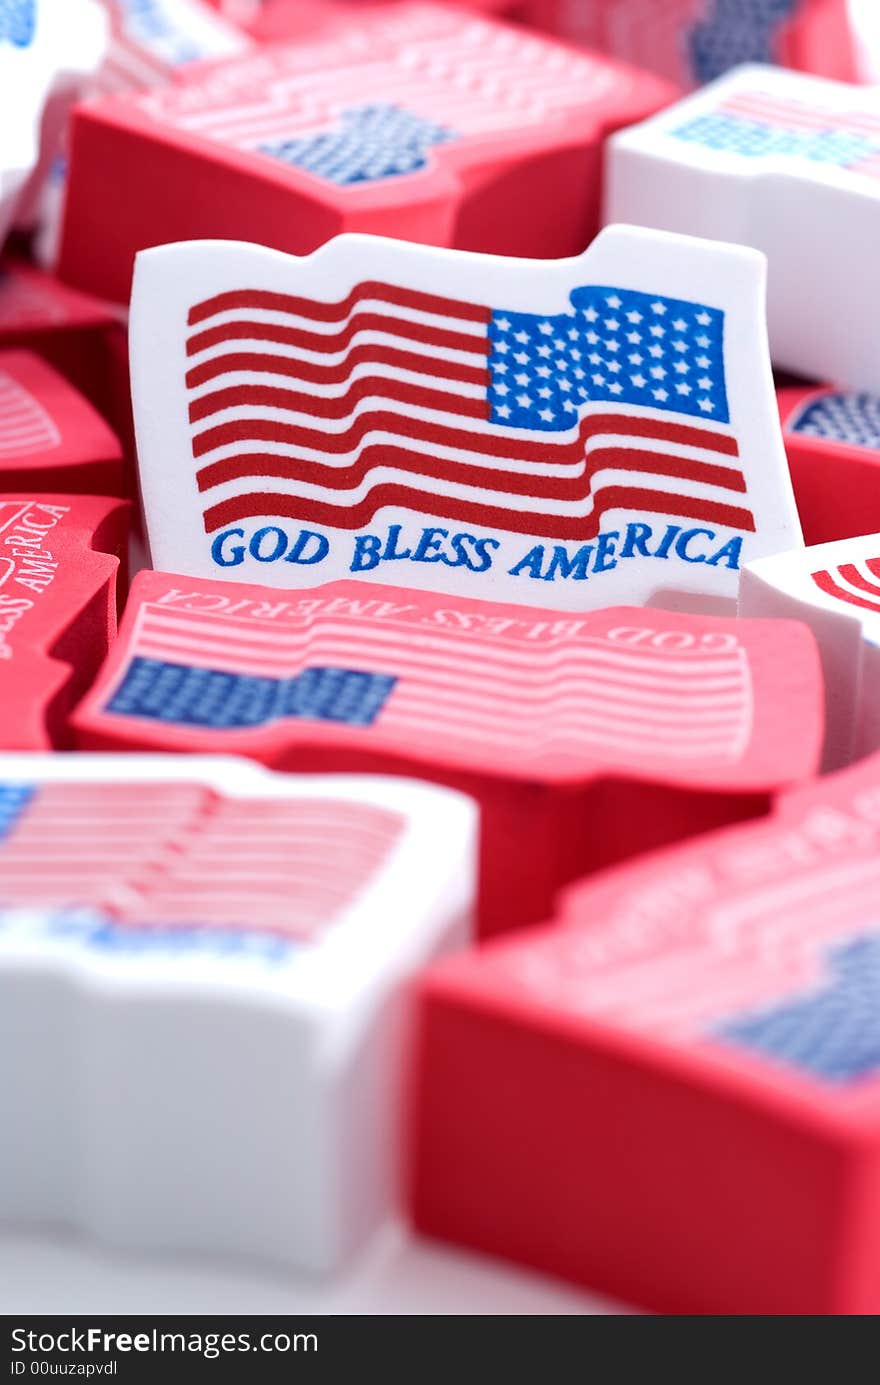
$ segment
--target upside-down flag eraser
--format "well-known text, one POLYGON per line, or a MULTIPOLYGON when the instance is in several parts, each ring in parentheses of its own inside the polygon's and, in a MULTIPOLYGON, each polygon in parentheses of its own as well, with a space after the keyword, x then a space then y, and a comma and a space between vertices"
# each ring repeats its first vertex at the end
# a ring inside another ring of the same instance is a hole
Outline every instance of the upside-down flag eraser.
POLYGON ((742 561, 801 542, 768 362, 763 317, 764 263, 754 251, 626 227, 612 227, 576 259, 522 262, 369 237, 340 237, 302 260, 243 243, 201 242, 158 248, 139 255, 130 323, 132 385, 141 488, 155 568, 296 589, 344 577, 522 604, 578 609, 645 603, 732 611, 742 561))
POLYGON ((15 1138, 0 1140, 0 1216, 66 1223, 129 1250, 257 1255, 318 1272, 337 1265, 399 1207, 399 1133, 409 1062, 412 977, 438 952, 466 945, 472 895, 475 812, 463 797, 421 784, 342 776, 301 778, 273 775, 229 758, 0 756, 0 1099, 15 1138))
POLYGON ((602 147, 608 133, 652 113, 675 97, 675 89, 655 77, 521 29, 435 4, 406 4, 365 8, 358 20, 332 20, 314 38, 262 48, 194 72, 172 86, 125 94, 78 108, 72 123, 70 173, 59 272, 71 282, 116 303, 128 300, 134 254, 144 247, 208 235, 255 242, 303 255, 345 230, 396 235, 409 240, 528 256, 574 255, 598 229, 602 147), (114 204, 112 218, 101 218, 108 167, 125 167, 127 196, 114 204))
POLYGON ((226 752, 249 756, 279 770, 371 772, 415 777, 459 789, 479 802, 481 810, 479 929, 484 935, 547 917, 560 886, 596 867, 681 837, 768 810, 776 791, 811 775, 817 766, 823 725, 821 674, 813 642, 807 630, 790 622, 753 622, 619 607, 581 615, 346 582, 296 593, 144 571, 135 578, 120 631, 103 670, 75 715, 77 743, 89 749, 226 752))
POLYGON ((420 1231, 564 1277, 666 1314, 759 1315, 876 1314, 880 1308, 880 943, 876 905, 880 883, 880 762, 875 759, 784 798, 771 819, 725 830, 603 875, 572 890, 550 925, 496 941, 434 968, 424 986, 416 1094, 413 1207, 420 1231))

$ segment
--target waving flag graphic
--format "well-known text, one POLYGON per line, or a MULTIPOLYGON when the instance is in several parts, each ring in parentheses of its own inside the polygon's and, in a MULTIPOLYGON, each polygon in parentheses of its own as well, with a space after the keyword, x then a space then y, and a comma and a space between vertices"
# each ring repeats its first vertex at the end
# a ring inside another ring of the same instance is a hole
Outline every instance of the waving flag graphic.
POLYGON ((513 312, 375 282, 361 284, 337 304, 243 288, 198 303, 189 313, 187 385, 193 450, 207 533, 261 513, 353 529, 367 523, 382 505, 402 505, 460 522, 568 540, 596 535, 604 509, 625 507, 754 530, 736 437, 729 423, 723 356, 723 312, 696 303, 610 287, 583 287, 571 292, 571 312, 543 315, 513 312))

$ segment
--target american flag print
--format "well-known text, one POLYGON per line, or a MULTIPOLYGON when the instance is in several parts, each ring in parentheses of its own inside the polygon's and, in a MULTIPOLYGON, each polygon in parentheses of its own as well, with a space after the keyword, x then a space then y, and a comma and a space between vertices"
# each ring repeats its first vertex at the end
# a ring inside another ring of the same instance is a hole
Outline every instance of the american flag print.
POLYGON ((811 574, 812 581, 823 593, 855 607, 880 614, 880 557, 869 557, 840 564, 833 568, 816 571, 811 574))
POLYGON ((611 53, 620 58, 661 74, 682 84, 687 77, 685 35, 705 13, 705 0, 557 0, 558 21, 554 28, 561 34, 598 51, 611 53))
POLYGON ((828 441, 875 450, 880 449, 880 396, 865 392, 838 391, 829 392, 807 400, 786 422, 786 431, 828 441))
POLYGON ((797 16, 802 0, 558 0, 558 31, 601 51, 607 52, 691 86, 711 81, 741 62, 779 62, 776 49, 781 27, 797 16))
POLYGON ((250 46, 246 38, 202 0, 100 0, 108 14, 110 30, 107 54, 94 83, 94 90, 103 95, 166 83, 173 79, 175 70, 191 63, 231 56, 250 46))
MULTIPOLYGON (((466 21, 435 6, 407 7, 410 13, 399 20, 366 18, 345 32, 284 48, 275 48, 253 60, 244 59, 189 85, 189 90, 157 92, 138 99, 142 109, 153 119, 227 147, 287 160, 302 169, 326 152, 337 172, 332 182, 345 187, 424 168, 424 157, 407 169, 398 166, 415 143, 425 156, 429 147, 453 138, 464 140, 529 130, 604 101, 627 81, 602 62, 534 36, 478 20, 466 21), (371 178, 338 175, 340 166, 352 174, 369 166, 371 178), (387 175, 379 171, 383 161, 390 165, 387 175)), ((306 170, 325 177, 320 165, 306 170)))
POLYGON ((728 1018, 714 1030, 714 1037, 806 1073, 828 1084, 843 1085, 874 1076, 880 1071, 880 935, 873 931, 837 943, 828 950, 823 981, 814 990, 728 1018))
POLYGON ((249 289, 222 293, 193 305, 188 316, 186 387, 195 475, 207 534, 252 517, 275 516, 351 530, 367 524, 381 507, 390 505, 468 524, 563 541, 595 537, 606 509, 667 514, 751 532, 755 527, 725 385, 724 311, 709 305, 612 286, 583 286, 571 291, 569 311, 544 315, 506 310, 379 282, 361 282, 339 303, 249 289))
POLYGON ((68 909, 93 908, 130 927, 157 925, 261 930, 301 941, 314 940, 350 906, 387 860, 403 829, 403 818, 392 810, 351 801, 316 798, 232 798, 195 783, 90 780, 0 784, 0 908, 68 909))
POLYGON ((389 103, 379 103, 341 112, 338 125, 296 138, 265 142, 259 145, 259 151, 339 186, 347 186, 410 174, 427 165, 430 147, 456 138, 455 131, 389 103))
POLYGON ((704 0, 702 17, 686 31, 685 40, 691 75, 694 81, 701 83, 712 81, 737 64, 748 62, 773 62, 779 60, 775 50, 780 28, 795 17, 802 4, 802 0, 704 0))
POLYGON ((513 757, 517 766, 556 775, 587 771, 595 762, 630 765, 729 764, 740 759, 748 748, 753 726, 753 687, 747 651, 740 645, 719 651, 628 648, 600 635, 560 632, 542 642, 482 632, 477 640, 440 624, 416 625, 404 618, 374 620, 320 612, 303 617, 293 627, 216 612, 183 609, 153 601, 140 607, 123 666, 104 707, 110 714, 214 731, 256 729, 287 717, 337 730, 344 742, 422 755, 426 749, 477 765, 513 757))
POLYGON ((719 152, 734 154, 747 159, 788 158, 809 164, 833 166, 872 179, 880 177, 880 109, 842 109, 788 96, 772 90, 735 90, 723 98, 716 108, 693 117, 669 131, 673 137, 719 152))
POLYGON ((736 847, 731 845, 733 868, 728 874, 723 851, 679 853, 673 866, 646 871, 634 886, 580 895, 590 927, 561 927, 497 960, 496 967, 508 981, 553 1004, 554 1009, 683 1046, 724 1047, 839 1089, 877 1074, 880 1063, 878 1013, 880 941, 877 912, 880 865, 873 845, 847 853, 836 847, 793 875, 786 851, 796 833, 779 834, 760 826, 739 843, 745 861, 767 875, 749 887, 736 878, 736 847))
POLYGON ((12 458, 35 453, 41 453, 58 446, 61 441, 60 431, 52 418, 39 401, 6 371, 0 370, 0 465, 4 458, 12 458))

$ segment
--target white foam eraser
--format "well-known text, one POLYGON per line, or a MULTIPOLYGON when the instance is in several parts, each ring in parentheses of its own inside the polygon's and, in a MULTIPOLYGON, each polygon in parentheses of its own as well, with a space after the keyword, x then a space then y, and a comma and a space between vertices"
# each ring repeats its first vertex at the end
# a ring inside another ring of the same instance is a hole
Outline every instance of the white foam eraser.
POLYGON ((580 609, 651 602, 679 609, 729 609, 737 593, 740 563, 801 541, 769 369, 763 314, 764 260, 749 249, 619 226, 608 229, 578 258, 555 261, 515 260, 356 235, 341 235, 305 258, 231 242, 191 242, 145 251, 138 257, 131 307, 132 385, 141 483, 153 565, 163 570, 289 588, 310 587, 343 577, 521 604, 580 609))
POLYGON ((0 755, 0 1097, 7 1135, 0 1143, 0 1216, 70 1222, 112 1243, 141 1248, 259 1255, 318 1271, 338 1264, 397 1204, 401 1086, 405 1082, 410 981, 427 959, 466 940, 473 891, 474 807, 464 796, 411 781, 349 776, 287 777, 223 757, 0 755))

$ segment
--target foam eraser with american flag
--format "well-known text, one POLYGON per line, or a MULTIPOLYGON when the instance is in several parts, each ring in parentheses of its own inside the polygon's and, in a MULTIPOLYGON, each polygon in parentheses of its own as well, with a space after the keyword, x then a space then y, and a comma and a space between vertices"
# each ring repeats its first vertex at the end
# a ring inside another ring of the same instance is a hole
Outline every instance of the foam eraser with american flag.
POLYGON ((198 242, 155 249, 139 255, 131 308, 131 371, 140 478, 154 567, 293 589, 342 578, 570 610, 641 602, 732 611, 742 561, 801 541, 778 419, 763 326, 764 260, 752 250, 627 227, 611 227, 574 260, 524 261, 418 246, 371 236, 343 236, 302 259, 242 243, 198 242))
POLYGON ((606 221, 624 221, 751 245, 768 255, 768 325, 773 363, 782 369, 817 380, 838 380, 858 389, 880 390, 880 355, 876 348, 875 302, 880 294, 880 269, 874 251, 880 207, 880 88, 851 85, 758 65, 745 65, 657 116, 610 139, 606 153, 606 221))
POLYGON ((18 258, 7 257, 0 260, 0 349, 23 347, 44 357, 93 401, 104 403, 107 392, 107 337, 117 320, 112 311, 91 297, 70 288, 51 275, 18 258))
POLYGON ((37 750, 69 745, 68 714, 98 670, 116 630, 116 583, 127 536, 127 502, 109 497, 32 493, 0 493, 0 706, 0 749, 37 750))
POLYGON ((66 491, 121 495, 123 483, 122 451, 119 441, 95 409, 49 364, 31 352, 18 350, 0 351, 0 490, 66 491))
POLYGON ((846 0, 521 0, 516 17, 665 76, 682 87, 692 88, 716 79, 733 66, 746 62, 763 62, 849 81, 856 81, 859 69, 856 45, 846 0))
POLYGON ((374 772, 417 777, 458 788, 480 802, 482 820, 479 926, 484 935, 546 918, 562 885, 593 868, 700 831, 768 810, 776 791, 815 773, 823 734, 821 674, 813 640, 804 627, 617 607, 583 615, 442 596, 348 581, 288 596, 272 588, 230 584, 149 571, 137 574, 109 660, 74 716, 78 745, 91 749, 226 752, 246 755, 279 769, 374 772))
POLYGON ((795 619, 808 623, 816 638, 822 663, 827 702, 826 768, 837 768, 880 748, 880 703, 876 694, 880 683, 880 533, 785 552, 757 561, 744 570, 740 599, 740 613, 745 616, 795 619))
POLYGON ((365 7, 359 20, 330 18, 313 39, 262 48, 192 74, 176 85, 116 97, 78 108, 72 124, 70 175, 59 271, 71 282, 116 303, 128 300, 134 254, 145 247, 205 235, 253 241, 298 254, 310 253, 335 234, 350 231, 400 235, 403 239, 508 254, 547 256, 577 253, 598 228, 602 145, 608 134, 672 101, 676 91, 660 79, 502 23, 427 2, 365 7), (130 193, 106 220, 98 214, 106 190, 106 168, 120 163, 128 170, 130 193), (169 196, 169 188, 187 188, 187 196, 169 196))
POLYGON ((107 20, 107 43, 103 58, 82 93, 74 93, 59 109, 55 135, 42 159, 42 176, 34 179, 18 219, 38 229, 32 247, 38 262, 46 268, 56 267, 67 184, 66 135, 73 95, 97 96, 175 82, 191 64, 219 59, 248 50, 253 44, 245 34, 201 0, 98 0, 107 20))
POLYGON ((880 394, 813 384, 778 388, 777 399, 794 491, 806 542, 813 545, 880 531, 880 394))
POLYGON ((0 1102, 16 1138, 0 1141, 0 1216, 70 1222, 116 1245, 142 1249, 256 1255, 319 1271, 337 1265, 398 1207, 403 1092, 410 1053, 411 979, 437 953, 466 944, 473 889, 475 810, 464 797, 426 785, 364 777, 278 777, 231 758, 59 756, 0 756, 0 1102))
POLYGON ((608 873, 571 891, 553 925, 501 939, 432 970, 424 988, 416 1081, 417 1103, 413 1199, 416 1224, 422 1231, 568 1278, 667 1314, 876 1314, 880 1309, 880 935, 876 903, 880 886, 880 759, 790 795, 770 819, 725 830, 608 873))

